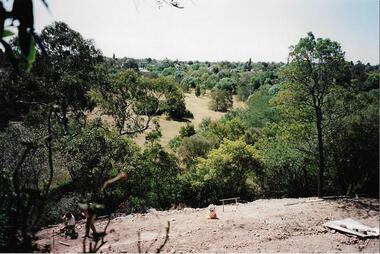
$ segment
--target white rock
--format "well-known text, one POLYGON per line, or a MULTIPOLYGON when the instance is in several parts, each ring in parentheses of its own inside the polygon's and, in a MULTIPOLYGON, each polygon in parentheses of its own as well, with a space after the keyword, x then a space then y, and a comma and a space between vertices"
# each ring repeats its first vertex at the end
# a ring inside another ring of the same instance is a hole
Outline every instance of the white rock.
POLYGON ((151 208, 146 211, 149 213, 155 213, 158 211, 156 209, 152 208, 151 208))

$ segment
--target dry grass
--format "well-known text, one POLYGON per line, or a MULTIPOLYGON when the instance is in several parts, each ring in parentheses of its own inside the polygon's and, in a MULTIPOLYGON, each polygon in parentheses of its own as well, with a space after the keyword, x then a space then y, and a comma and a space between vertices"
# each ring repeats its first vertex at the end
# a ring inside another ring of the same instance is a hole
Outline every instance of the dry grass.
MULTIPOLYGON (((164 116, 159 117, 159 121, 162 133, 161 144, 165 146, 169 143, 169 141, 175 137, 178 133, 181 127, 189 123, 193 124, 196 128, 201 123, 204 118, 210 118, 215 121, 221 118, 225 113, 220 112, 216 112, 209 109, 209 103, 211 98, 207 95, 196 97, 194 93, 185 93, 185 98, 186 108, 192 112, 195 118, 187 120, 189 122, 183 121, 179 121, 169 120, 164 116)), ((145 141, 145 137, 146 133, 143 133, 135 138, 136 143, 142 146, 145 141)), ((237 100, 234 96, 234 108, 240 108, 245 107, 245 103, 237 100)))
MULTIPOLYGON (((193 124, 196 128, 201 123, 204 118, 210 118, 215 121, 221 118, 225 113, 220 112, 216 112, 209 109, 209 103, 211 99, 209 95, 207 94, 203 96, 196 97, 194 93, 185 93, 185 101, 187 109, 193 113, 194 117, 195 118, 181 121, 176 121, 168 119, 165 115, 158 117, 162 133, 161 144, 165 146, 179 133, 180 128, 188 123, 193 124)), ((145 134, 152 130, 150 129, 134 138, 135 141, 138 145, 143 146, 145 141, 145 134)), ((244 102, 238 101, 234 95, 234 108, 243 108, 247 105, 244 102)), ((113 121, 112 116, 102 115, 101 118, 106 124, 112 125, 113 121)), ((96 108, 92 113, 88 115, 89 119, 93 119, 99 116, 101 112, 96 108)))

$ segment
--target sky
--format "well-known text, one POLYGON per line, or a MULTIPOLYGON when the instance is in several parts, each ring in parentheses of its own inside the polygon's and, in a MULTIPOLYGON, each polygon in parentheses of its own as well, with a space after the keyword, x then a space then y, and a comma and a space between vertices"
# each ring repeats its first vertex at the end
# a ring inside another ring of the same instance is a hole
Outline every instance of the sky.
POLYGON ((311 30, 316 37, 329 38, 340 43, 346 54, 346 59, 354 62, 358 60, 375 64, 379 64, 379 0, 179 0, 184 8, 179 9, 165 5, 160 8, 155 0, 48 0, 50 13, 39 0, 34 0, 35 24, 37 31, 54 21, 64 21, 73 29, 80 32, 86 39, 93 39, 97 47, 107 56, 125 57, 144 58, 213 61, 227 60, 232 61, 246 61, 250 58, 254 61, 278 61, 286 62, 290 46, 295 44, 311 30))

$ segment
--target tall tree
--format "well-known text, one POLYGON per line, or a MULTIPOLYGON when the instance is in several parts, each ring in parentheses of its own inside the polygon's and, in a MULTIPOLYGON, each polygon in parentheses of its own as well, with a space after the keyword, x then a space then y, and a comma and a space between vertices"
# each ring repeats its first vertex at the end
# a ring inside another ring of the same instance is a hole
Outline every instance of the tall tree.
POLYGON ((314 119, 317 132, 318 153, 319 161, 318 192, 318 196, 323 196, 323 182, 325 170, 324 127, 324 112, 325 106, 324 101, 330 87, 336 84, 343 70, 345 62, 344 57, 344 53, 341 48, 340 44, 329 39, 315 38, 313 33, 309 32, 306 38, 301 38, 298 44, 292 47, 289 56, 289 64, 283 69, 283 75, 286 79, 299 87, 301 91, 306 97, 302 98, 304 104, 312 108, 314 115, 314 119))

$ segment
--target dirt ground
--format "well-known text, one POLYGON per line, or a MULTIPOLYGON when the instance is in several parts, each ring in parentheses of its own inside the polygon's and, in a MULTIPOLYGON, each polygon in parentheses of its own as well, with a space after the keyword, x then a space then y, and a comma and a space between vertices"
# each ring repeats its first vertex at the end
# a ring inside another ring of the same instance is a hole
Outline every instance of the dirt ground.
MULTIPOLYGON (((344 234, 326 228, 322 225, 329 220, 351 218, 372 227, 379 227, 379 201, 374 199, 341 199, 316 201, 316 198, 305 198, 301 199, 281 199, 259 200, 247 203, 240 203, 236 206, 231 204, 224 207, 224 213, 222 206, 217 206, 216 210, 219 220, 208 219, 208 208, 199 209, 187 208, 181 210, 161 211, 152 210, 145 214, 134 214, 118 217, 112 220, 108 228, 109 233, 106 237, 107 243, 101 248, 102 252, 121 252, 125 253, 138 252, 138 232, 141 232, 141 251, 155 252, 158 247, 163 243, 165 236, 165 227, 170 220, 170 228, 169 239, 162 252, 178 253, 197 252, 353 252, 379 252, 379 238, 362 239, 344 234)), ((62 236, 55 236, 53 252, 81 252, 84 232, 84 221, 77 223, 79 238, 75 240, 66 239, 62 236), (61 245, 59 241, 70 244, 70 246, 61 245)), ((36 243, 41 246, 48 244, 52 245, 52 232, 58 230, 59 226, 45 229, 38 233, 39 239, 36 243)), ((97 228, 103 228, 107 221, 96 221, 97 228)))

